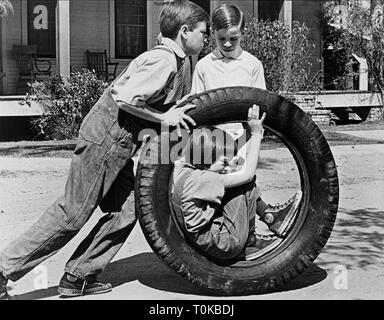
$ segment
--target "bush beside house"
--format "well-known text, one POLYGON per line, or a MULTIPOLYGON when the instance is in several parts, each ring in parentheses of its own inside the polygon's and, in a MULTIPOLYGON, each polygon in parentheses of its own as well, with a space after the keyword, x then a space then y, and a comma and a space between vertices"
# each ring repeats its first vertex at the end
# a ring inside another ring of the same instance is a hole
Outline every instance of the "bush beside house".
POLYGON ((24 103, 29 104, 34 101, 40 104, 43 110, 43 116, 33 120, 33 124, 44 139, 60 140, 65 139, 72 139, 77 137, 81 123, 85 116, 100 97, 108 85, 105 81, 98 79, 94 73, 86 69, 71 73, 70 77, 65 82, 59 75, 54 75, 43 81, 37 81, 32 84, 29 91, 24 99, 24 103))

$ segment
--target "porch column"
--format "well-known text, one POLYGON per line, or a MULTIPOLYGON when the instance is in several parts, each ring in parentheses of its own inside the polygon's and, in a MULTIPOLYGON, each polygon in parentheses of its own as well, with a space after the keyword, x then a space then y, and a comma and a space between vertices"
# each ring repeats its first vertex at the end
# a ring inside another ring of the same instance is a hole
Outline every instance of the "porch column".
MULTIPOLYGON (((291 35, 292 33, 292 1, 290 0, 283 0, 281 6, 279 16, 279 20, 287 25, 291 35)), ((291 80, 291 69, 289 68, 285 74, 284 77, 282 90, 284 91, 288 91, 289 85, 288 85, 291 80)), ((288 50, 292 49, 289 45, 288 50)))
POLYGON ((70 72, 70 0, 58 0, 56 10, 56 50, 57 72, 65 79, 69 78, 70 72))
POLYGON ((289 27, 292 32, 292 0, 283 0, 283 1, 279 17, 280 17, 280 21, 285 22, 289 27))
POLYGON ((258 8, 259 4, 259 0, 253 0, 253 11, 252 13, 254 18, 255 18, 259 19, 259 12, 258 8))
POLYGON ((358 56, 356 54, 352 54, 352 55, 356 60, 359 64, 359 90, 363 90, 367 91, 368 89, 368 82, 369 84, 368 75, 368 67, 366 59, 358 56))

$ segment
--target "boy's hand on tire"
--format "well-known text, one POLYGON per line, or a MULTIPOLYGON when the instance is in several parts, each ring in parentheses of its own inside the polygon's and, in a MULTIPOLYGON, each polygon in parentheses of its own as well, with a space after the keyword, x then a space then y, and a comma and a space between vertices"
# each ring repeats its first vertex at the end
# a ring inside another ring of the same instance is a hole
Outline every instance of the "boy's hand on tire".
POLYGON ((170 108, 167 112, 162 115, 162 122, 164 125, 171 126, 175 126, 177 131, 178 136, 180 137, 182 136, 181 132, 181 128, 190 131, 189 127, 187 123, 187 122, 191 124, 192 126, 196 126, 196 124, 194 120, 189 116, 184 113, 191 109, 196 108, 196 106, 192 104, 188 104, 182 107, 179 107, 176 105, 170 108))

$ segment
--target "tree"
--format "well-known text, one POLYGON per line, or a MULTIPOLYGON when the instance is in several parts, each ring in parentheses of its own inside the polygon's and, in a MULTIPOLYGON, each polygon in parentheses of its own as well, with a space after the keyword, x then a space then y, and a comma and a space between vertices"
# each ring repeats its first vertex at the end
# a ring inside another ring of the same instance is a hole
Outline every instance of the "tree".
POLYGON ((243 39, 242 47, 247 51, 259 58, 262 62, 265 70, 265 77, 268 90, 279 93, 286 92, 294 92, 311 90, 315 91, 320 89, 320 74, 314 72, 314 65, 321 62, 313 56, 315 45, 309 41, 309 34, 310 30, 305 24, 297 21, 292 22, 292 31, 286 23, 278 21, 266 21, 253 19, 247 24, 243 39))
POLYGON ((384 8, 383 1, 379 0, 375 0, 367 3, 367 1, 347 0, 344 5, 340 6, 338 1, 330 1, 327 5, 326 10, 326 14, 330 17, 331 25, 340 31, 339 37, 335 41, 334 45, 346 49, 349 55, 355 54, 366 59, 371 83, 373 87, 373 90, 377 90, 380 94, 383 107, 382 115, 384 107, 384 8))
POLYGON ((9 0, 0 0, 0 17, 3 17, 8 15, 9 14, 13 14, 13 7, 9 0))

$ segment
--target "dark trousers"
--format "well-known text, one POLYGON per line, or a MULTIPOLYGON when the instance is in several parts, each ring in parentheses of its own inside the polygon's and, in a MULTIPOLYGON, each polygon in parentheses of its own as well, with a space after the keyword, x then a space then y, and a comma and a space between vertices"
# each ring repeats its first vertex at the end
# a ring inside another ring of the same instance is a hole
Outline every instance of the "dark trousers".
POLYGON ((137 220, 133 203, 128 203, 127 199, 134 187, 133 162, 131 158, 134 154, 139 144, 137 137, 140 129, 133 119, 123 114, 118 108, 108 89, 83 121, 80 131, 78 143, 74 152, 65 189, 65 194, 54 202, 43 214, 34 225, 4 249, 0 255, 0 271, 8 278, 14 281, 20 278, 43 261, 54 254, 72 239, 80 230, 99 206, 106 215, 101 218, 93 229, 77 248, 65 266, 65 271, 82 278, 87 276, 101 273, 123 244, 132 230, 137 220))

